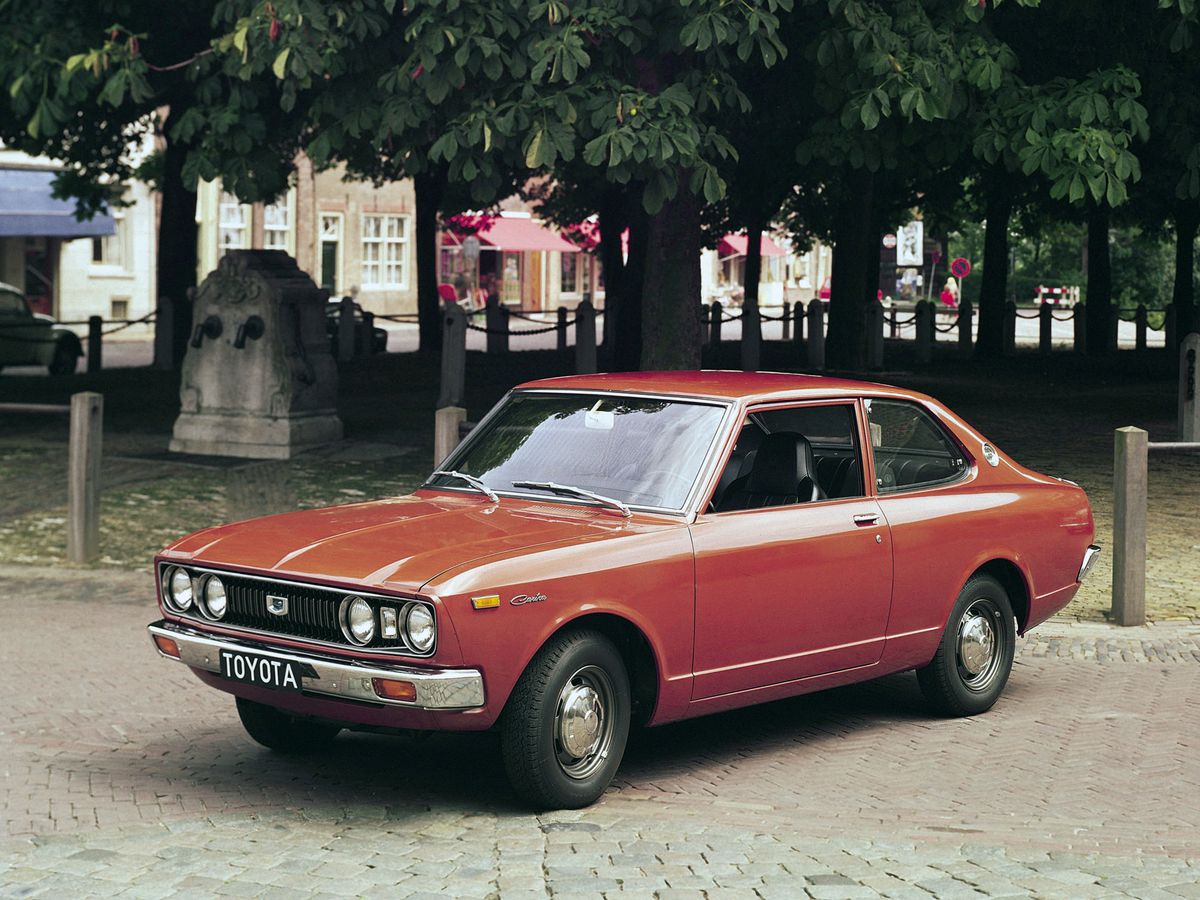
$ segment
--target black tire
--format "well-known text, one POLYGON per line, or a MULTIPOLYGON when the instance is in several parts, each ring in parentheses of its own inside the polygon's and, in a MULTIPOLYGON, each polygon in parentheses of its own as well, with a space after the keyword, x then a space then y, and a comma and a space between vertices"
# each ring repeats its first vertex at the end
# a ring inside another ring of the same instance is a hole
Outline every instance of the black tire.
POLYGON ((544 646, 529 664, 510 696, 501 723, 502 754, 508 778, 519 797, 535 809, 581 808, 596 801, 611 782, 622 760, 629 732, 631 701, 629 681, 625 663, 613 643, 597 632, 579 629, 555 637, 544 646))
POLYGON ((1016 638, 1014 618, 1010 601, 1003 586, 992 576, 977 574, 968 581, 958 597, 933 660, 916 672, 923 695, 935 710, 947 716, 967 716, 981 713, 991 708, 1002 693, 1012 668, 1016 638), (984 649, 990 639, 991 651, 984 649))
POLYGON ((342 730, 338 727, 294 718, 278 709, 239 697, 236 701, 238 714, 247 733, 259 744, 281 754, 297 755, 319 750, 328 746, 342 730))
POLYGON ((48 370, 51 375, 68 375, 75 372, 79 355, 63 341, 56 344, 53 356, 48 366, 48 370))

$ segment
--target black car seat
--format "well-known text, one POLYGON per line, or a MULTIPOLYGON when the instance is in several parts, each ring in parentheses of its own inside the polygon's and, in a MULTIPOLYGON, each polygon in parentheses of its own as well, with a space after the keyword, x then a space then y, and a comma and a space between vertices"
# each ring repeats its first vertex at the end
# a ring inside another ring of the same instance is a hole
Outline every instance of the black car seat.
POLYGON ((722 511, 770 507, 807 502, 826 498, 817 481, 812 447, 804 436, 794 432, 777 432, 765 436, 755 456, 749 473, 736 479, 729 487, 720 507, 722 511))

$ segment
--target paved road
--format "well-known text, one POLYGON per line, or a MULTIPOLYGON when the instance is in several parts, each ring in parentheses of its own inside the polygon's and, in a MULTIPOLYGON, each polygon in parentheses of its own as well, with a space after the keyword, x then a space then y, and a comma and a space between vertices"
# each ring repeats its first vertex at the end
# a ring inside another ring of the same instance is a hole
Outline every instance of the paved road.
MULTIPOLYGON (((149 366, 153 359, 152 337, 148 334, 141 337, 107 339, 103 345, 103 363, 105 368, 149 366)), ((521 336, 518 332, 546 328, 553 321, 551 316, 544 321, 511 320, 511 350, 554 349, 557 338, 554 332, 521 336)), ((388 352, 412 352, 418 348, 417 325, 377 321, 389 332, 388 352)), ((1039 342, 1039 324, 1037 320, 1018 318, 1015 338, 1019 344, 1033 346, 1039 342)), ((1056 320, 1052 329, 1052 338, 1055 345, 1065 350, 1073 345, 1073 322, 1056 320)), ((1133 323, 1121 321, 1118 334, 1121 348, 1135 347, 1135 328, 1133 323)), ((765 320, 762 324, 764 340, 778 340, 782 338, 782 323, 765 320)), ((723 324, 722 339, 728 341, 740 341, 740 321, 732 321, 723 324)), ((468 334, 468 349, 478 351, 486 350, 486 334, 472 330, 468 334)), ((5 367, 6 374, 38 375, 46 373, 43 367, 5 367)), ((1162 347, 1164 340, 1163 332, 1150 331, 1147 344, 1151 347, 1162 347)), ((900 329, 900 339, 915 340, 915 326, 908 324, 900 329)), ((935 334, 938 342, 957 342, 957 331, 935 334)), ((571 330, 568 342, 573 346, 574 336, 571 330)), ((778 311, 768 310, 769 314, 776 315, 778 311)), ((79 362, 81 371, 85 363, 79 362)))
POLYGON ((1119 631, 1108 626, 1055 624, 1024 642, 1007 694, 990 714, 964 721, 928 717, 911 674, 641 733, 610 793, 588 811, 535 815, 517 806, 503 780, 496 739, 490 735, 436 736, 423 741, 364 735, 343 736, 332 751, 302 760, 274 757, 243 736, 229 700, 153 653, 141 627, 152 615, 147 576, 51 573, 11 566, 0 570, 0 761, 4 833, 0 843, 0 896, 407 896, 791 898, 1045 896, 1200 897, 1200 626, 1165 626, 1119 631))

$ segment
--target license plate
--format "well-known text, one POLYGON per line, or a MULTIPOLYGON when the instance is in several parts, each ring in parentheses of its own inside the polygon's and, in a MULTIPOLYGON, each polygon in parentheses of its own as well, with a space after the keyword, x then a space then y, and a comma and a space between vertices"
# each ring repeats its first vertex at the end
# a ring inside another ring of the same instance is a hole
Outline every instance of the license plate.
POLYGON ((301 678, 299 666, 296 662, 237 651, 222 650, 220 654, 221 674, 229 680, 280 690, 301 690, 301 678))

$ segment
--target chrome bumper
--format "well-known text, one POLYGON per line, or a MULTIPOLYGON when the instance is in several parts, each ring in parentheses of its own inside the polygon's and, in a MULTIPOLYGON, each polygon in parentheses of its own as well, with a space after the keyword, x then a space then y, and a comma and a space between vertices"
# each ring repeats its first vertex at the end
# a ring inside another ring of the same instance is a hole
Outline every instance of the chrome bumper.
POLYGON ((1077 582, 1082 583, 1085 578, 1093 567, 1101 551, 1101 547, 1097 545, 1090 545, 1085 552, 1077 578, 1077 582))
MULTIPOLYGON (((372 666, 338 661, 330 657, 291 651, 281 652, 257 643, 210 635, 166 622, 159 622, 147 626, 151 636, 158 635, 174 640, 180 650, 179 660, 190 667, 220 674, 220 649, 239 650, 270 658, 295 662, 301 673, 302 692, 414 709, 449 710, 477 708, 484 704, 483 675, 476 669, 423 669, 399 666, 372 666), (416 700, 411 702, 383 698, 374 693, 372 678, 398 679, 412 683, 416 690, 416 700)), ((177 659, 162 652, 155 643, 156 650, 166 659, 177 659)))

